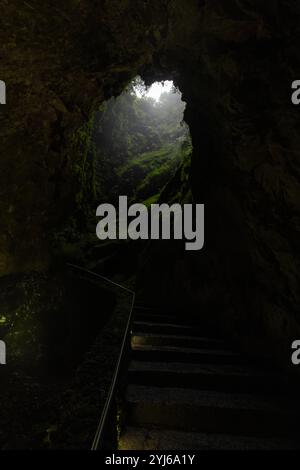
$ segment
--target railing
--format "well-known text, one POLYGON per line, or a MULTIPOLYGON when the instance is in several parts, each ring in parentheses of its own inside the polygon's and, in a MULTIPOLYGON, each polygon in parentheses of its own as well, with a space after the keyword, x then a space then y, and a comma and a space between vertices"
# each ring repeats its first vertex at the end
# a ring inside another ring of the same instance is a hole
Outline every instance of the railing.
POLYGON ((110 417, 110 413, 113 407, 116 396, 117 388, 122 369, 122 367, 127 346, 129 344, 130 338, 132 318, 135 301, 135 292, 111 280, 106 277, 89 270, 73 264, 69 264, 67 265, 77 271, 88 274, 94 278, 103 280, 127 292, 132 295, 131 307, 123 337, 119 354, 109 390, 101 416, 95 435, 92 445, 91 450, 99 450, 103 449, 106 429, 110 417))

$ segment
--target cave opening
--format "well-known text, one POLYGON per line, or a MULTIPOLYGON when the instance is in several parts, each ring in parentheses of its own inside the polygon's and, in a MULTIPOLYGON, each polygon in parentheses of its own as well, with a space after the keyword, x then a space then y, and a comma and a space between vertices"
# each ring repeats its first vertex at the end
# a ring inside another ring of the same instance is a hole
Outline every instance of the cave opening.
POLYGON ((172 80, 156 81, 149 85, 145 84, 141 77, 137 75, 117 98, 113 97, 104 103, 95 115, 92 142, 95 165, 96 194, 99 200, 114 203, 120 195, 126 195, 131 202, 138 202, 149 205, 159 200, 161 192, 174 175, 182 162, 190 161, 192 150, 192 145, 189 127, 184 121, 184 114, 186 106, 181 93, 172 80))

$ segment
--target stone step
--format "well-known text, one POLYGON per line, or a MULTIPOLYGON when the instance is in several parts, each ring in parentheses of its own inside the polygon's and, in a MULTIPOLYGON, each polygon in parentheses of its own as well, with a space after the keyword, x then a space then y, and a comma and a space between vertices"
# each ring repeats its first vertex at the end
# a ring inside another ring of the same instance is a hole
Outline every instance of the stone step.
MULTIPOLYGON (((143 305, 136 303, 134 307, 134 311, 137 312, 144 312, 154 314, 158 314, 166 312, 166 309, 159 308, 154 306, 151 307, 143 305)), ((167 313, 174 315, 174 312, 172 311, 167 313)))
POLYGON ((119 450, 193 450, 267 450, 300 450, 300 440, 296 438, 291 438, 267 437, 263 438, 248 436, 243 436, 223 434, 208 434, 178 431, 166 429, 151 429, 132 427, 127 427, 121 436, 119 443, 119 450))
POLYGON ((136 331, 132 335, 131 341, 132 347, 144 345, 159 346, 170 346, 192 348, 216 349, 217 348, 224 344, 217 339, 207 337, 169 334, 163 334, 147 333, 136 331))
POLYGON ((295 412, 295 405, 289 399, 287 404, 282 397, 272 398, 268 396, 260 396, 234 393, 230 394, 208 391, 202 391, 190 389, 150 387, 129 385, 126 396, 127 404, 127 425, 142 427, 155 427, 204 433, 235 434, 249 436, 299 436, 299 416, 295 412))
POLYGON ((159 309, 135 306, 133 311, 134 315, 135 316, 139 316, 144 315, 153 318, 161 316, 169 316, 173 318, 175 317, 175 316, 174 312, 171 312, 159 309))
MULTIPOLYGON (((202 335, 201 328, 194 325, 189 325, 177 324, 171 321, 165 322, 141 321, 134 321, 132 327, 133 335, 136 332, 145 334, 146 333, 162 334, 198 337, 202 335)), ((216 338, 217 343, 225 344, 216 338)))
POLYGON ((144 314, 145 313, 137 314, 138 313, 134 314, 134 321, 141 322, 160 323, 171 324, 178 323, 176 324, 187 326, 185 325, 191 326, 196 325, 193 323, 184 321, 184 319, 169 315, 163 314, 158 315, 154 315, 144 314))
POLYGON ((202 363, 211 364, 245 364, 247 363, 246 359, 239 354, 226 349, 198 349, 179 347, 142 345, 132 344, 132 359, 137 361, 168 362, 182 362, 204 364, 202 363))
POLYGON ((277 394, 286 389, 287 385, 285 380, 280 376, 255 369, 249 366, 226 364, 210 364, 166 362, 154 362, 132 361, 129 366, 128 376, 129 383, 152 386, 168 387, 191 388, 201 390, 218 390, 224 392, 237 392, 241 393, 254 392, 267 392, 273 393, 275 389, 277 394))
POLYGON ((181 325, 200 326, 200 318, 196 317, 188 316, 184 313, 177 313, 159 310, 149 309, 137 309, 135 308, 133 312, 134 318, 137 321, 150 322, 157 323, 155 322, 168 323, 176 323, 181 325))

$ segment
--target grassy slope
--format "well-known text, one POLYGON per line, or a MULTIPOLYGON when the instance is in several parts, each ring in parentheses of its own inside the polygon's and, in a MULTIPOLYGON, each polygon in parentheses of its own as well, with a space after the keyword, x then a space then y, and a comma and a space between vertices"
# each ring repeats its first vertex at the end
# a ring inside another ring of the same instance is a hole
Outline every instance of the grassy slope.
POLYGON ((165 146, 155 151, 147 152, 136 157, 128 163, 120 168, 118 175, 122 180, 124 188, 136 181, 134 199, 139 201, 144 200, 150 200, 162 190, 165 185, 172 177, 175 173, 180 163, 184 158, 186 153, 190 151, 190 146, 182 148, 176 143, 172 145, 165 146))

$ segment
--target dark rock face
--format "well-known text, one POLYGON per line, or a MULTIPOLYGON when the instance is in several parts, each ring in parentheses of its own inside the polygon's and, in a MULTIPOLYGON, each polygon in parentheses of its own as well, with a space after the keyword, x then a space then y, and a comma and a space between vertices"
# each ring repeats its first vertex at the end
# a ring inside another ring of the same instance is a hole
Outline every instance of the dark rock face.
POLYGON ((0 268, 1 274, 46 266, 48 259, 48 243, 49 235, 68 213, 74 209, 75 197, 80 188, 84 171, 84 153, 75 133, 89 117, 96 104, 120 92, 130 79, 147 64, 151 63, 153 54, 167 31, 166 1, 157 2, 157 7, 145 1, 82 1, 71 0, 55 6, 49 1, 34 0, 24 3, 4 1, 0 38, 1 78, 7 85, 7 105, 1 108, 1 170, 0 175, 1 203, 0 268))
POLYGON ((17 7, 14 1, 6 2, 1 33, 1 79, 7 81, 7 106, 1 109, 1 199, 0 266, 2 274, 45 266, 49 257, 48 236, 74 207, 85 167, 83 153, 73 133, 88 119, 96 104, 120 92, 129 80, 139 73, 148 81, 162 78, 173 79, 180 88, 187 103, 186 120, 190 127, 194 148, 191 176, 191 188, 195 200, 206 203, 206 248, 201 253, 187 254, 171 249, 165 256, 170 269, 163 280, 158 277, 154 255, 150 264, 155 286, 162 284, 165 298, 171 293, 174 300, 197 308, 235 334, 244 338, 244 344, 289 361, 290 340, 299 335, 299 223, 300 191, 298 110, 291 105, 290 88, 300 69, 298 50, 300 7, 297 1, 215 0, 106 1, 100 2, 71 0, 54 8, 51 2, 32 1, 17 7))

